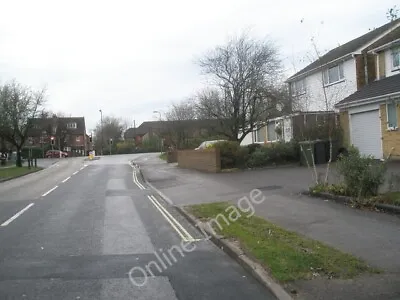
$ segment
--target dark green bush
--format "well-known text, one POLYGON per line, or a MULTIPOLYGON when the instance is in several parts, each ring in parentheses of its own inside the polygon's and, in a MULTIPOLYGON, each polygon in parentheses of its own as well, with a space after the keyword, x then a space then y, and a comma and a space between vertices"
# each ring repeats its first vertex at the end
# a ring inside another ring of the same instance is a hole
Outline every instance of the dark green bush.
POLYGON ((218 142, 212 146, 220 150, 221 168, 224 169, 239 168, 244 166, 246 162, 247 158, 248 150, 243 147, 241 147, 239 143, 235 141, 226 141, 222 142, 218 142))
POLYGON ((261 148, 262 146, 263 145, 256 143, 252 143, 254 144, 250 144, 246 146, 248 150, 248 154, 250 155, 254 153, 256 150, 261 148))
POLYGON ((247 165, 250 167, 258 167, 295 162, 299 162, 300 157, 299 154, 299 148, 298 144, 293 142, 294 143, 274 143, 270 145, 261 147, 255 150, 249 157, 247 165))
POLYGON ((356 197, 361 196, 363 197, 374 196, 378 194, 379 187, 384 183, 386 170, 386 164, 377 160, 370 156, 360 155, 358 149, 351 147, 348 152, 348 156, 341 156, 337 163, 337 169, 340 175, 343 176, 345 186, 349 195, 356 197))

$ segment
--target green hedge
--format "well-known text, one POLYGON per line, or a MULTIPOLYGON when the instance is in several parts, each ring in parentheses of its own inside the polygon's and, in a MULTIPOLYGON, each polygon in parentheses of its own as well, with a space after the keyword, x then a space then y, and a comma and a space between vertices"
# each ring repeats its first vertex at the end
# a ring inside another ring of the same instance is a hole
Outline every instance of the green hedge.
POLYGON ((300 161, 300 150, 298 144, 294 142, 288 143, 274 143, 264 147, 257 148, 250 156, 247 162, 247 166, 252 168, 265 166, 289 163, 296 163, 300 161))
POLYGON ((213 145, 213 147, 220 149, 221 165, 221 169, 242 168, 251 168, 290 163, 296 163, 300 161, 300 149, 298 143, 294 142, 290 143, 274 143, 267 146, 257 144, 253 144, 245 146, 240 146, 239 142, 231 141, 224 142, 220 142, 213 145))

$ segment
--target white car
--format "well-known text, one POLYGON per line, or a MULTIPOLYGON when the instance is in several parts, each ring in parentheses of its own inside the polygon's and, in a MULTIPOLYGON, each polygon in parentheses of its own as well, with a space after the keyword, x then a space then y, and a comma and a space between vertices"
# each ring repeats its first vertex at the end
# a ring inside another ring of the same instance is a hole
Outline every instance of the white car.
POLYGON ((224 142, 227 140, 213 140, 211 141, 205 141, 200 144, 199 147, 195 148, 195 150, 197 150, 206 149, 212 145, 217 143, 220 142, 224 142))

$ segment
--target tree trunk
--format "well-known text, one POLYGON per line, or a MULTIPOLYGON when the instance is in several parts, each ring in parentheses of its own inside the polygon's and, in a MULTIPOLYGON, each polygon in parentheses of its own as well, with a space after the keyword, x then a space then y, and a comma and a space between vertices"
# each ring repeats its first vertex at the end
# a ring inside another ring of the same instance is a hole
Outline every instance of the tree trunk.
POLYGON ((16 150, 17 157, 16 158, 16 166, 18 167, 22 167, 22 162, 21 151, 21 147, 17 147, 16 150))

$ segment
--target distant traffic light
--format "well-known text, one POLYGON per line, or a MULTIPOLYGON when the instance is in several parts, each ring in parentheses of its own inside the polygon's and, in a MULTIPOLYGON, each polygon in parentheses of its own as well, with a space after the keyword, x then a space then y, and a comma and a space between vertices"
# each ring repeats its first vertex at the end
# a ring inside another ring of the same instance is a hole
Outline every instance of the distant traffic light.
POLYGON ((54 137, 51 137, 51 145, 54 145, 55 143, 54 137))
POLYGON ((89 138, 90 143, 92 143, 93 139, 91 135, 89 138))
POLYGON ((110 139, 110 143, 112 146, 113 142, 113 139, 111 137, 110 139))

